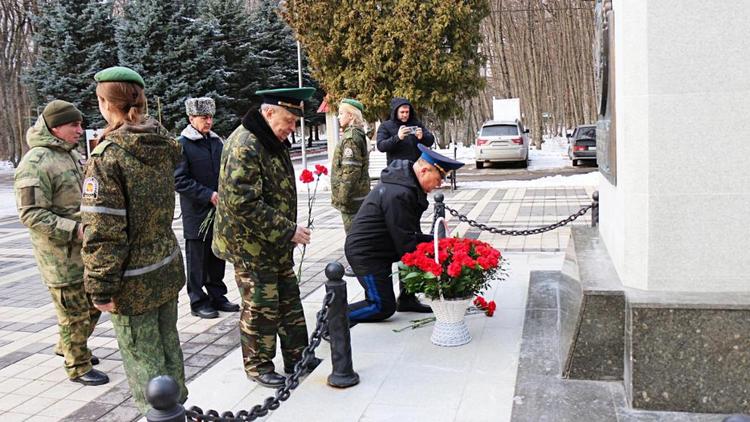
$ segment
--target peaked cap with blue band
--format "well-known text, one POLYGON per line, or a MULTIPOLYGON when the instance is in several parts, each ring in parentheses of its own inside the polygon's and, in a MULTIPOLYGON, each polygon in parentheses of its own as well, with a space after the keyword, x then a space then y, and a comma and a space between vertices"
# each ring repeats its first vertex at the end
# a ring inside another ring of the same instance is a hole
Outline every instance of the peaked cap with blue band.
POLYGON ((255 94, 262 97, 262 103, 267 104, 275 105, 283 107, 290 112, 298 116, 303 116, 304 101, 309 99, 315 91, 315 88, 309 87, 301 87, 299 88, 282 88, 262 90, 256 91, 255 94))
POLYGON ((417 144, 418 148, 422 153, 421 158, 438 169, 443 175, 452 170, 456 170, 464 166, 464 163, 451 159, 432 150, 422 144, 417 144))

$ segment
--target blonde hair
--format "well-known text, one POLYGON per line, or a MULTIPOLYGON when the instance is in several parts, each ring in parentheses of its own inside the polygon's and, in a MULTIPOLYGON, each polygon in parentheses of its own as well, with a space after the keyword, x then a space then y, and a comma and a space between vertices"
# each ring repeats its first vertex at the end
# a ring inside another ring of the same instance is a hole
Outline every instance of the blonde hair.
POLYGON ((353 126, 360 128, 364 128, 364 119, 361 111, 357 108, 347 103, 339 103, 339 111, 342 111, 348 113, 352 116, 352 120, 348 125, 353 126))
POLYGON ((102 82, 97 85, 96 90, 97 96, 107 101, 110 105, 111 121, 102 133, 102 139, 109 133, 119 128, 126 123, 139 123, 143 121, 145 115, 146 105, 146 98, 144 90, 141 86, 134 83, 126 82, 102 82))

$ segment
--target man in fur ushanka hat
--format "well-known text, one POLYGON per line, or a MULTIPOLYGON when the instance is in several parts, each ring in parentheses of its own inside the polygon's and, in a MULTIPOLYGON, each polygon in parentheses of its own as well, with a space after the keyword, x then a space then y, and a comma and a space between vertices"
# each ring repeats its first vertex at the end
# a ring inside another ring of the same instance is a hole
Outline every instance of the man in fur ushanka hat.
POLYGON ((183 222, 187 270, 187 289, 190 301, 192 315, 202 318, 218 318, 218 311, 231 312, 239 312, 239 306, 226 299, 227 288, 223 280, 225 269, 225 261, 216 257, 211 251, 212 231, 212 223, 201 232, 200 227, 209 212, 218 202, 218 184, 220 161, 224 141, 211 130, 216 107, 213 98, 203 97, 186 99, 185 105, 190 124, 183 130, 178 140, 182 146, 184 159, 175 172, 175 189, 180 195, 180 202, 183 222))

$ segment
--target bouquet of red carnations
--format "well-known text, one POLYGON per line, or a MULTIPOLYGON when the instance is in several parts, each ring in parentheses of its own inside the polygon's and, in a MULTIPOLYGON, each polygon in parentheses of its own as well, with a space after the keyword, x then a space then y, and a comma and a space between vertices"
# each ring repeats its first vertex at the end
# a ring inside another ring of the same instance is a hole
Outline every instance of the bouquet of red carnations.
POLYGON ((436 262, 434 242, 426 242, 419 244, 414 252, 404 254, 399 265, 399 275, 407 291, 411 293, 424 293, 429 299, 452 299, 467 298, 478 294, 488 286, 489 282, 500 269, 501 253, 490 245, 478 240, 462 238, 443 238, 438 241, 437 256, 436 262))

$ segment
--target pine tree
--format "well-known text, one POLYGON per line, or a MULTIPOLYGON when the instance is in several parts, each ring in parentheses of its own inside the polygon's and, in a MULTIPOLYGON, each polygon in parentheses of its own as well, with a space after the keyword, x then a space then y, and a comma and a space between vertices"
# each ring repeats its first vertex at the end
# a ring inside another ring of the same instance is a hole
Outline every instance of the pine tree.
MULTIPOLYGON (((262 0, 252 19, 254 23, 252 45, 255 57, 259 60, 262 71, 263 86, 269 88, 298 87, 297 43, 294 32, 279 14, 279 0, 262 0)), ((303 85, 316 88, 315 96, 305 103, 305 120, 311 124, 320 124, 324 117, 316 112, 324 94, 318 83, 312 76, 307 58, 303 51, 302 63, 303 85)))
POLYGON ((478 71, 484 59, 478 48, 482 38, 479 32, 480 22, 489 12, 488 0, 447 1, 443 0, 353 0, 344 6, 338 0, 288 0, 284 17, 297 33, 308 52, 315 76, 334 101, 346 97, 355 97, 364 103, 370 116, 385 117, 388 112, 390 99, 395 96, 408 97, 416 107, 433 113, 441 119, 460 114, 462 101, 476 96, 485 82, 478 71))
POLYGON ((259 62, 253 52, 251 35, 252 19, 245 7, 245 0, 207 0, 202 9, 202 18, 211 23, 217 29, 211 41, 214 46, 214 54, 222 59, 225 64, 224 71, 226 85, 225 86, 225 101, 217 101, 217 112, 214 118, 214 130, 224 136, 228 136, 239 124, 242 117, 249 109, 254 92, 261 89, 262 83, 259 62))
POLYGON ((164 126, 177 134, 188 124, 183 101, 190 97, 210 96, 219 104, 225 102, 225 79, 223 59, 215 54, 212 40, 218 33, 218 29, 212 22, 199 18, 195 12, 200 9, 197 1, 159 0, 131 0, 123 6, 123 13, 117 25, 116 36, 118 47, 118 56, 121 64, 132 68, 141 74, 146 83, 146 92, 149 102, 149 114, 159 119, 164 126))
POLYGON ((101 36, 115 31, 112 16, 112 1, 89 0, 78 2, 53 1, 40 8, 40 15, 34 17, 35 32, 34 40, 37 51, 36 60, 25 75, 25 79, 30 83, 39 110, 52 99, 61 99, 74 103, 84 113, 84 127, 102 127, 106 124, 99 113, 95 90, 96 84, 93 77, 97 71, 116 64, 114 38, 101 36))

